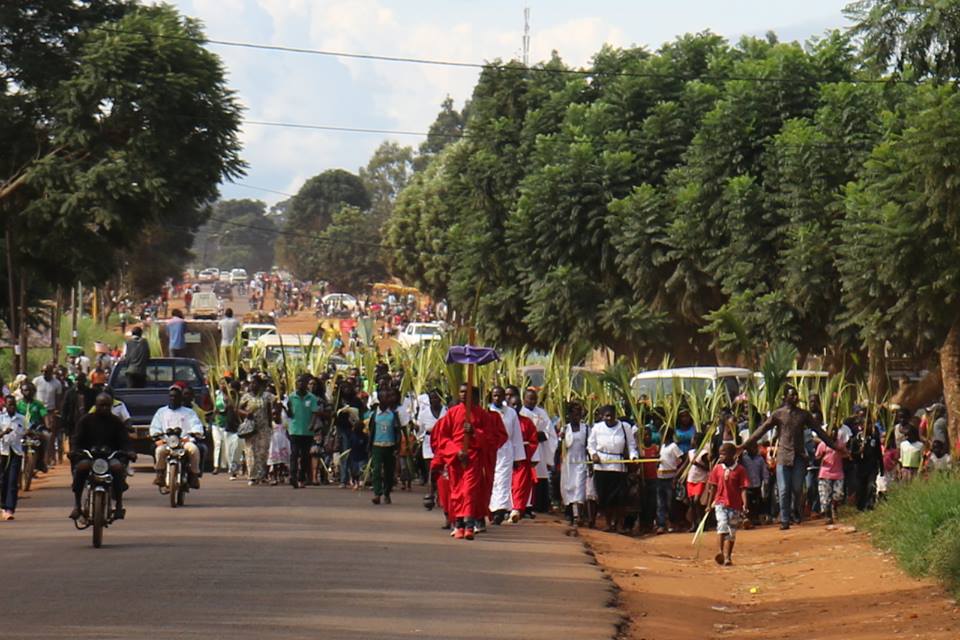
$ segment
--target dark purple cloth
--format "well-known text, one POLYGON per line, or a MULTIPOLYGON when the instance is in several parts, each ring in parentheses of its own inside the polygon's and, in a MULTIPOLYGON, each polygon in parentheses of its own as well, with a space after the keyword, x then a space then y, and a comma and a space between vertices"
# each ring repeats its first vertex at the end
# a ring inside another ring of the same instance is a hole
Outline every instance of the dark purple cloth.
POLYGON ((480 347, 468 345, 462 346, 453 346, 449 348, 446 358, 446 363, 451 364, 473 364, 480 365, 499 360, 500 358, 496 351, 491 348, 480 347))

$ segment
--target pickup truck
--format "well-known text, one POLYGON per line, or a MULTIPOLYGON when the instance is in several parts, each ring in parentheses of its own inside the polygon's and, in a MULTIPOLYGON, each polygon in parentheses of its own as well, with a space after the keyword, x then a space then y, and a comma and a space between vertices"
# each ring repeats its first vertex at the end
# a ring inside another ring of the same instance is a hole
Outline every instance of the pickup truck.
POLYGON ((149 426, 156 411, 168 403, 169 387, 175 382, 182 381, 193 389, 197 404, 206 411, 213 410, 212 397, 204 376, 202 364, 197 360, 190 358, 151 358, 148 362, 145 388, 129 388, 126 373, 127 364, 122 361, 113 369, 108 383, 113 390, 115 397, 125 403, 131 416, 131 422, 135 432, 131 434, 131 440, 137 453, 153 455, 154 451, 153 442, 149 435, 149 426))

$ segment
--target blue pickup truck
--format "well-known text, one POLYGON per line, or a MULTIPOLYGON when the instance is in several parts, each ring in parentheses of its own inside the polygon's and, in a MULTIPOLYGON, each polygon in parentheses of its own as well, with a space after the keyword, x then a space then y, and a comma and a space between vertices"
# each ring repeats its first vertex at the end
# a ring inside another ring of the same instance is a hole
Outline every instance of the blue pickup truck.
POLYGON ((154 454, 154 446, 149 434, 149 426, 156 411, 168 402, 169 387, 176 382, 182 382, 193 389, 197 404, 206 411, 213 410, 212 399, 205 377, 203 366, 200 361, 190 358, 151 358, 147 364, 146 383, 143 388, 130 388, 127 383, 126 363, 120 362, 111 373, 109 384, 114 391, 115 397, 125 403, 130 414, 134 432, 131 437, 135 452, 150 455, 154 454))

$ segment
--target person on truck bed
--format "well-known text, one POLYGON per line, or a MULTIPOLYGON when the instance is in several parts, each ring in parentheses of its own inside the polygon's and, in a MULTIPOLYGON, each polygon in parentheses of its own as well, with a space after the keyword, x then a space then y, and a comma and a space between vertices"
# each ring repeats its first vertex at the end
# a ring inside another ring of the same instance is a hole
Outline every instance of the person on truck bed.
POLYGON ((131 332, 132 336, 130 340, 126 341, 121 362, 127 365, 125 373, 128 387, 133 388, 145 388, 147 367, 151 355, 148 341, 142 339, 142 327, 134 327, 131 332))

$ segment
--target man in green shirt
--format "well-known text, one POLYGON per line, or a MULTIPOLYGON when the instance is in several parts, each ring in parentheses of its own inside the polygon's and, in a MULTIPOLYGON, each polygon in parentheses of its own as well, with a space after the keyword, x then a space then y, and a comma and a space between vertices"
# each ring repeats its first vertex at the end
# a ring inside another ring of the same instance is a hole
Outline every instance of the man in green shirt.
POLYGON ((313 425, 316 416, 321 410, 318 398, 308 390, 309 376, 305 374, 297 378, 296 389, 288 398, 287 411, 290 418, 288 430, 291 445, 290 476, 291 485, 295 488, 299 488, 310 482, 310 448, 313 442, 313 425))
POLYGON ((21 385, 21 392, 22 398, 17 404, 17 412, 25 417, 25 421, 28 431, 34 431, 40 439, 41 443, 37 454, 36 469, 41 472, 47 472, 46 457, 51 441, 51 432, 45 428, 45 421, 48 411, 45 405, 36 398, 36 387, 31 381, 24 381, 21 385))

